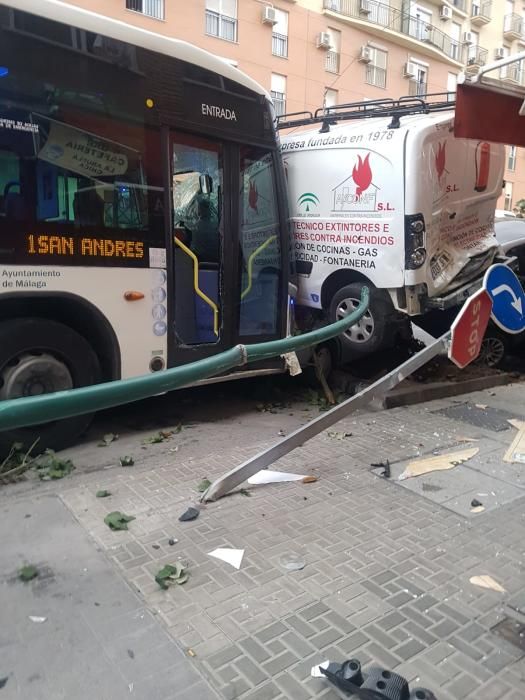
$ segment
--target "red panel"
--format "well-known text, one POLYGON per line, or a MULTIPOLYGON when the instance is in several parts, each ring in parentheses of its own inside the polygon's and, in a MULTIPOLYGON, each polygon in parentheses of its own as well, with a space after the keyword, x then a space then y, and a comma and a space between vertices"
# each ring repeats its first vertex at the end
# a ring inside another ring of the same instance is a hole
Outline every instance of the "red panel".
POLYGON ((463 368, 478 357, 483 339, 490 317, 492 309, 492 300, 486 289, 481 289, 466 301, 451 327, 451 341, 448 353, 449 358, 459 367, 463 368))
POLYGON ((523 98, 494 92, 489 89, 476 87, 466 84, 457 85, 454 136, 525 147, 525 118, 518 115, 523 102, 523 98))

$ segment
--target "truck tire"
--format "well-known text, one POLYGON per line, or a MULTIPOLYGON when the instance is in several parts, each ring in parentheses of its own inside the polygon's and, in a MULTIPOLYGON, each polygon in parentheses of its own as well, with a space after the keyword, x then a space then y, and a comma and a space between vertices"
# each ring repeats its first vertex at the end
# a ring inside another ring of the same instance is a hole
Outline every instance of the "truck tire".
MULTIPOLYGON (((4 400, 48 393, 97 383, 101 378, 100 365, 96 354, 85 338, 69 327, 54 321, 38 318, 19 318, 0 323, 0 400, 4 400)), ((39 438, 32 454, 38 454, 48 448, 59 450, 71 444, 88 426, 92 418, 90 414, 0 433, 0 456, 5 455, 13 443, 20 442, 27 449, 39 438)))
POLYGON ((508 353, 511 342, 509 335, 496 329, 493 324, 489 324, 482 343, 478 362, 492 368, 496 368, 500 367, 508 353))
POLYGON ((331 301, 329 313, 331 323, 340 320, 346 316, 359 306, 362 288, 368 286, 370 293, 369 308, 359 322, 355 324, 346 332, 340 335, 340 339, 346 350, 350 350, 354 355, 366 355, 375 352, 388 345, 393 345, 391 329, 395 312, 391 301, 387 293, 374 287, 370 284, 358 282, 347 285, 337 291, 331 301))

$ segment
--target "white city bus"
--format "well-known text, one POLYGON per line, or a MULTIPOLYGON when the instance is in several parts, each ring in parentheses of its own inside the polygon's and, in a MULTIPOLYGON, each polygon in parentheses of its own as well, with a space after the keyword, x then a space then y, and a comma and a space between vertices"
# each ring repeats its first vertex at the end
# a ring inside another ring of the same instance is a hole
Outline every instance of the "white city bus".
MULTIPOLYGON (((237 344, 281 338, 288 333, 289 250, 286 199, 270 98, 263 88, 228 63, 184 42, 160 36, 55 0, 0 0, 0 400, 29 396, 157 371, 209 356, 237 344)), ((64 424, 51 424, 14 434, 0 433, 0 442, 40 437, 40 446, 58 446, 74 438, 86 427, 88 418, 77 417, 64 424)), ((282 371, 281 359, 253 367, 249 373, 282 371)))

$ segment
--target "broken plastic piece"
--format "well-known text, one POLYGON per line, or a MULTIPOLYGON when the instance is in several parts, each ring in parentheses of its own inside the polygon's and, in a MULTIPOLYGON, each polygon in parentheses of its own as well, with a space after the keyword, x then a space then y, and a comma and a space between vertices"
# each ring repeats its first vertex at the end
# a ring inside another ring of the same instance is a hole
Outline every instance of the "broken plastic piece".
POLYGON ((504 593, 505 589, 496 581, 491 576, 487 575, 482 575, 478 576, 474 576, 469 579, 470 583, 479 587, 495 591, 500 593, 504 593))
POLYGON ((451 469, 474 457, 479 452, 479 448, 471 448, 471 449, 430 457, 418 460, 411 461, 407 466, 403 472, 398 478, 400 480, 418 476, 434 471, 447 470, 451 469))
POLYGON ((306 564, 302 557, 298 553, 293 552, 286 554, 282 555, 279 560, 281 566, 286 570, 291 572, 295 571, 303 570, 306 564))
POLYGON ((241 564, 244 554, 245 549, 218 548, 208 553, 208 555, 221 560, 229 564, 238 570, 240 569, 241 564))
POLYGON ((263 469, 252 476, 248 479, 248 483, 258 485, 284 482, 301 481, 307 477, 304 475, 263 469))
POLYGON ((520 422, 522 426, 518 427, 518 431, 511 444, 504 456, 503 460, 508 463, 518 463, 525 464, 525 422, 516 421, 511 424, 516 428, 520 422))
POLYGON ((199 515, 200 511, 194 507, 190 507, 179 517, 179 521, 183 522, 186 521, 191 521, 196 519, 199 515))
POLYGON ((47 618, 47 617, 38 616, 34 616, 30 615, 29 618, 30 621, 36 623, 42 623, 46 622, 47 618))

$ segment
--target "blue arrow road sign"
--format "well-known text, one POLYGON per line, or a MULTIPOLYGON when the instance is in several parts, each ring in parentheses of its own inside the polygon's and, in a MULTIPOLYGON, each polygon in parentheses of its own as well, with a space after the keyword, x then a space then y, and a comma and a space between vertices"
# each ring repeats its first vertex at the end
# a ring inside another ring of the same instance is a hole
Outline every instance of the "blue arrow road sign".
POLYGON ((483 285, 493 300, 492 315, 493 321, 503 330, 509 333, 516 334, 525 330, 525 293, 518 278, 510 268, 503 264, 495 264, 488 269, 485 275, 483 285))

